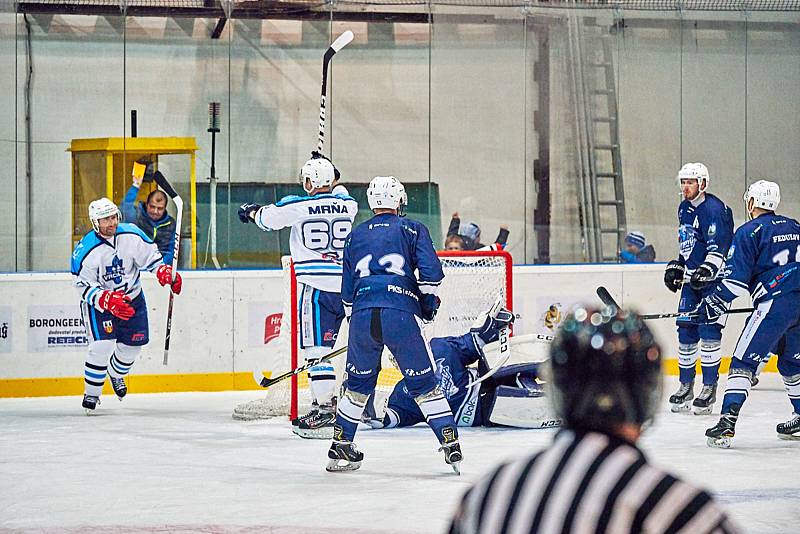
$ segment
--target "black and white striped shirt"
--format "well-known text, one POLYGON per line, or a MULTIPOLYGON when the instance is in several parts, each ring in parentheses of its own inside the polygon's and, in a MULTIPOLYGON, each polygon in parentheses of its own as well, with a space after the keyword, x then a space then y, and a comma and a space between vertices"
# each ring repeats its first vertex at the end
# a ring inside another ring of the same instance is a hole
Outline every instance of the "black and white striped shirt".
POLYGON ((642 452, 631 444, 616 437, 596 432, 579 433, 565 429, 558 433, 552 445, 542 452, 502 465, 483 478, 464 495, 450 529, 451 534, 548 533, 659 533, 724 534, 738 532, 722 509, 708 493, 648 464, 642 452))

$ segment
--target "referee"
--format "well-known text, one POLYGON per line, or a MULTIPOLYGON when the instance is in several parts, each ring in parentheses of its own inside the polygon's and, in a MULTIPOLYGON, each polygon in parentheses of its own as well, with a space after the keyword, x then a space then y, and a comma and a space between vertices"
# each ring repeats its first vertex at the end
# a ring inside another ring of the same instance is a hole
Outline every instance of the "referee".
POLYGON ((565 424, 550 447, 536 454, 501 465, 479 481, 463 497, 450 528, 451 534, 542 533, 732 533, 739 532, 710 494, 651 465, 635 444, 645 423, 651 419, 661 399, 661 364, 660 349, 649 330, 636 314, 619 312, 613 308, 597 310, 579 308, 566 319, 551 348, 549 379, 554 408, 565 424))

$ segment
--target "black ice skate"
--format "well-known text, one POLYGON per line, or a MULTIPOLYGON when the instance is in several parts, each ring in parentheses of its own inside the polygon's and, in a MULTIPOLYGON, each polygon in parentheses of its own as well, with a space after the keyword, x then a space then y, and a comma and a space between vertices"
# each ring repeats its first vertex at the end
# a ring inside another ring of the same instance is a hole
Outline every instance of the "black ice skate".
POLYGON ((91 414, 95 410, 97 406, 100 402, 99 397, 93 396, 85 395, 82 402, 82 406, 86 411, 87 415, 91 414))
POLYGON ((735 425, 738 418, 738 408, 732 407, 731 413, 722 415, 718 423, 713 427, 706 430, 705 434, 707 438, 707 445, 710 447, 727 449, 731 447, 732 442, 735 432, 735 425))
POLYGON ((317 402, 313 401, 311 409, 308 414, 296 418, 291 421, 292 426, 295 427, 299 425, 300 421, 315 416, 319 410, 319 406, 317 402))
POLYGON ((777 425, 776 430, 779 438, 787 440, 800 440, 800 414, 794 413, 793 418, 785 423, 781 423, 777 425))
POLYGON ((460 475, 460 462, 462 461, 463 457, 455 428, 451 427, 446 427, 442 429, 443 441, 440 448, 438 450, 444 452, 444 458, 446 463, 451 466, 454 471, 457 475, 460 475))
POLYGON ((716 401, 716 397, 717 383, 710 385, 703 385, 701 392, 694 400, 692 404, 692 410, 695 415, 707 415, 712 413, 713 406, 716 401))
POLYGON ((343 431, 342 427, 338 425, 334 425, 334 440, 328 452, 329 461, 325 471, 331 472, 352 471, 359 469, 364 456, 356 447, 354 443, 343 438, 343 431))
POLYGON ((694 387, 694 381, 686 383, 681 383, 676 393, 670 396, 669 401, 671 405, 671 410, 673 413, 686 412, 690 410, 690 402, 694 397, 693 389, 694 387))
POLYGON ((292 428, 293 432, 302 438, 311 439, 331 439, 334 435, 334 425, 336 417, 336 397, 330 402, 332 403, 320 405, 317 411, 299 419, 297 425, 292 428))
POLYGON ((109 375, 110 382, 114 391, 116 395, 120 401, 126 396, 127 392, 127 387, 123 377, 115 378, 109 375))

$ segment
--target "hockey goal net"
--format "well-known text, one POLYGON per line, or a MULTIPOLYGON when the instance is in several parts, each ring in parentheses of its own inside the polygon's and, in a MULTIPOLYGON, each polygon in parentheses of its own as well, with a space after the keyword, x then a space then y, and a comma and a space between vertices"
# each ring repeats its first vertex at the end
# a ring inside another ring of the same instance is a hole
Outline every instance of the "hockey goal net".
MULTIPOLYGON (((434 322, 426 326, 425 333, 428 338, 465 334, 480 315, 490 309, 499 295, 507 308, 512 310, 512 259, 509 253, 502 251, 438 251, 445 277, 438 293, 442 302, 434 322)), ((291 259, 288 255, 282 259, 283 273, 284 303, 279 337, 264 358, 262 365, 268 377, 274 377, 296 368, 304 363, 299 345, 298 285, 291 259)), ((311 408, 311 397, 307 373, 304 372, 271 386, 262 397, 236 406, 233 413, 235 419, 252 420, 283 416, 294 418, 311 408)), ((376 390, 378 394, 388 394, 403 375, 390 363, 389 354, 385 352, 376 390)), ((333 350, 347 345, 347 322, 344 321, 333 350)), ((341 383, 346 355, 333 359, 341 383)))

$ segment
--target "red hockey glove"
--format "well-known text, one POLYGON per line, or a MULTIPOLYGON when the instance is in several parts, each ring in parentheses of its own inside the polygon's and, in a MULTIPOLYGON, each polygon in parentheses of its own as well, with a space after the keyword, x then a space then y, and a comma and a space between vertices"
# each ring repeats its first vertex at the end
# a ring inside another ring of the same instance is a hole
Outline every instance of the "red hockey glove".
POLYGON ((175 272, 174 281, 172 278, 172 266, 164 264, 159 267, 156 272, 158 282, 163 286, 170 284, 174 294, 180 294, 182 287, 182 280, 179 273, 175 272))
POLYGON ((128 320, 133 317, 135 313, 135 309, 130 305, 131 299, 121 291, 115 291, 105 290, 100 295, 98 302, 98 306, 104 311, 109 311, 113 315, 123 320, 128 320))

